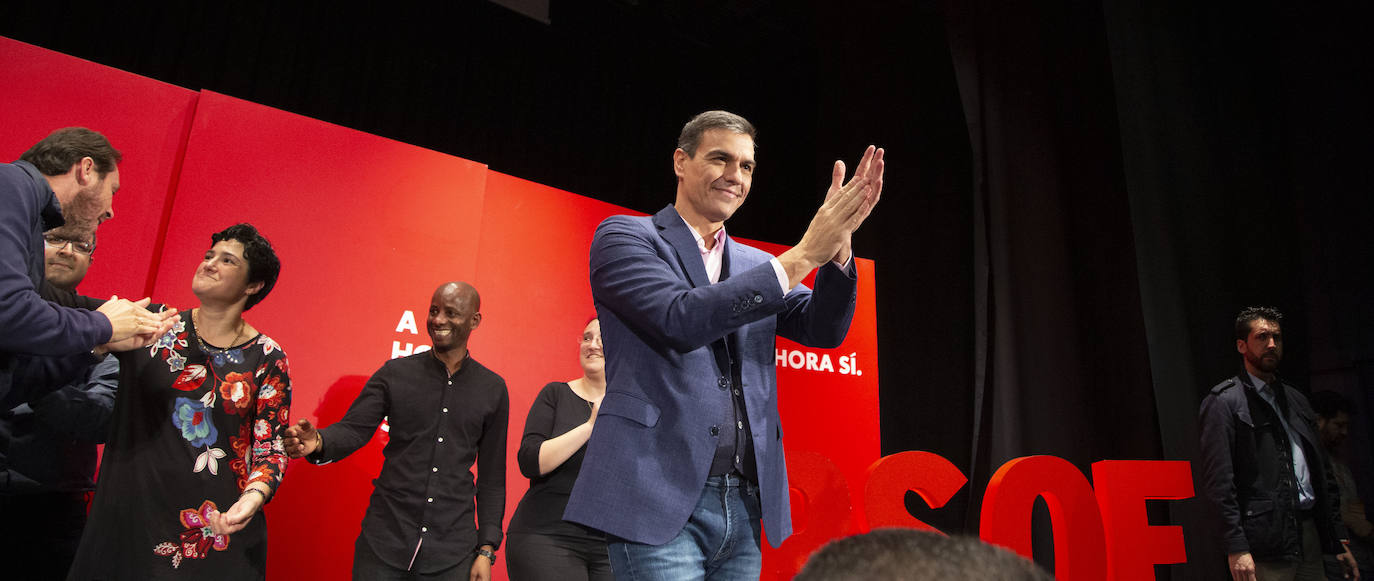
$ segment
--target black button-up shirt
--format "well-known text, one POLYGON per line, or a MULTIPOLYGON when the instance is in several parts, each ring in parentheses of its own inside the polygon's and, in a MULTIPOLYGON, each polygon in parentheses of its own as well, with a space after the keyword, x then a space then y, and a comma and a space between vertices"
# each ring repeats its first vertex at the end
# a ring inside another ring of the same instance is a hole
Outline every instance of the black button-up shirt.
POLYGON ((338 460, 366 445, 385 416, 389 424, 389 441, 383 451, 385 459, 362 524, 362 534, 375 553, 391 567, 423 573, 435 572, 453 566, 482 545, 500 546, 505 503, 505 464, 509 401, 504 380, 467 355, 458 371, 450 377, 444 364, 428 351, 386 362, 368 381, 341 421, 321 430, 323 449, 309 458, 318 465, 338 460), (475 460, 479 477, 475 481, 471 470, 475 460))

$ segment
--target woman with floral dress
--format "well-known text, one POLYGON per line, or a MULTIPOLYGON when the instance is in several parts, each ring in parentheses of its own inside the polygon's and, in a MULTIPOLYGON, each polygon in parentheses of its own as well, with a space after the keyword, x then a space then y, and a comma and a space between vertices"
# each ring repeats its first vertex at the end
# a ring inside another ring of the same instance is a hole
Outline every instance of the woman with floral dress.
POLYGON ((290 397, 289 366, 280 346, 247 323, 240 315, 263 299, 274 285, 281 266, 269 242, 251 225, 238 224, 211 236, 212 246, 195 272, 191 287, 201 304, 152 346, 120 354, 121 375, 112 424, 87 525, 69 579, 264 579, 267 543, 265 518, 254 516, 273 495, 287 465, 279 434, 288 423, 290 397))

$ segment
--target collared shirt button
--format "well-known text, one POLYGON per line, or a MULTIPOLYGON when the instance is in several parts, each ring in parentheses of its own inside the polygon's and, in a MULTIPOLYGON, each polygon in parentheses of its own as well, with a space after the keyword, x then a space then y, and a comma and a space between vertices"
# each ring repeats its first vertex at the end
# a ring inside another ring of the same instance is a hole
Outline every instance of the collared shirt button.
POLYGON ((428 497, 430 498, 427 498, 427 502, 429 503, 433 503, 434 499, 432 497, 428 497))
POLYGON ((736 455, 735 458, 735 463, 741 463, 741 459, 740 456, 736 455))
POLYGON ((762 294, 755 294, 753 299, 756 304, 758 303, 762 303, 765 299, 760 295, 762 294))
POLYGON ((448 413, 448 411, 449 411, 447 407, 445 407, 441 409, 443 413, 448 413))
POLYGON ((438 468, 436 467, 432 467, 432 472, 437 472, 438 468))
POLYGON ((439 443, 443 443, 444 442, 444 438, 441 436, 442 437, 438 437, 437 440, 439 443))
POLYGON ((427 532, 427 527, 422 526, 421 529, 422 532, 427 532))
POLYGON ((735 390, 734 388, 734 393, 736 396, 741 395, 741 390, 737 388, 735 390))
POLYGON ((737 423, 737 429, 741 429, 742 431, 743 425, 742 420, 738 420, 737 423))
POLYGON ((719 432, 719 428, 716 426, 710 426, 709 431, 710 435, 714 436, 718 436, 719 432))
POLYGON ((447 385, 451 386, 453 384, 452 380, 448 380, 447 385))

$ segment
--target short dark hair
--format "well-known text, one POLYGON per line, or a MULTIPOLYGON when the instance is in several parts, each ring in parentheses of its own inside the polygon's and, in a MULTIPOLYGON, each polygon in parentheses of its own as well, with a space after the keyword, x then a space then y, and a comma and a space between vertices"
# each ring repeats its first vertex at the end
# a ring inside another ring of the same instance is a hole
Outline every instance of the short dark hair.
POLYGON ((92 249, 91 255, 92 257, 97 246, 97 238, 96 229, 94 225, 90 223, 80 223, 73 221, 68 221, 64 225, 44 231, 44 235, 56 235, 70 240, 89 239, 92 249))
POLYGON ((941 581, 951 579, 975 581, 1052 581, 1052 577, 1030 560, 972 537, 949 537, 936 533, 913 529, 887 528, 832 541, 812 555, 794 581, 941 581))
POLYGON ((227 240, 237 241, 244 246, 244 257, 248 264, 248 283, 262 282, 263 286, 258 292, 248 297, 244 310, 250 309, 265 298, 275 285, 282 265, 270 243, 252 224, 240 223, 211 235, 212 245, 227 240))
POLYGON ((20 159, 32 164, 44 175, 55 176, 64 174, 84 157, 91 157, 98 173, 102 177, 115 169, 117 164, 122 160, 122 155, 101 133, 82 127, 66 127, 54 131, 23 154, 20 159))
POLYGON ((724 129, 737 133, 748 135, 752 140, 756 140, 757 131, 753 125, 743 117, 736 114, 721 110, 713 110, 701 113, 695 116, 684 125, 677 142, 677 147, 681 149, 690 157, 694 156, 703 134, 707 131, 714 129, 724 129))
POLYGON ((1332 419, 1340 412, 1344 412, 1348 415, 1354 415, 1354 406, 1352 400, 1337 392, 1329 390, 1320 390, 1311 394, 1310 401, 1313 409, 1323 418, 1332 419))
POLYGON ((1237 340, 1246 340, 1251 332, 1251 323, 1258 319, 1265 319, 1281 326, 1283 315, 1277 308, 1264 306, 1254 306, 1243 309, 1237 316, 1235 322, 1235 331, 1237 340))

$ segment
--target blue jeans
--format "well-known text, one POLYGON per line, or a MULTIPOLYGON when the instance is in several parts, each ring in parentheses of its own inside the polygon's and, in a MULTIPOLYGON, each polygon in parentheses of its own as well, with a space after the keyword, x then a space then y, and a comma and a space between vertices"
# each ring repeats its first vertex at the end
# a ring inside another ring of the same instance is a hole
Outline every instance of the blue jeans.
POLYGON ((761 509, 758 486, 733 475, 709 477, 697 504, 682 531, 665 544, 657 546, 631 542, 613 537, 609 538, 609 555, 614 576, 619 581, 672 581, 705 579, 728 580, 757 580, 761 573, 761 509))

